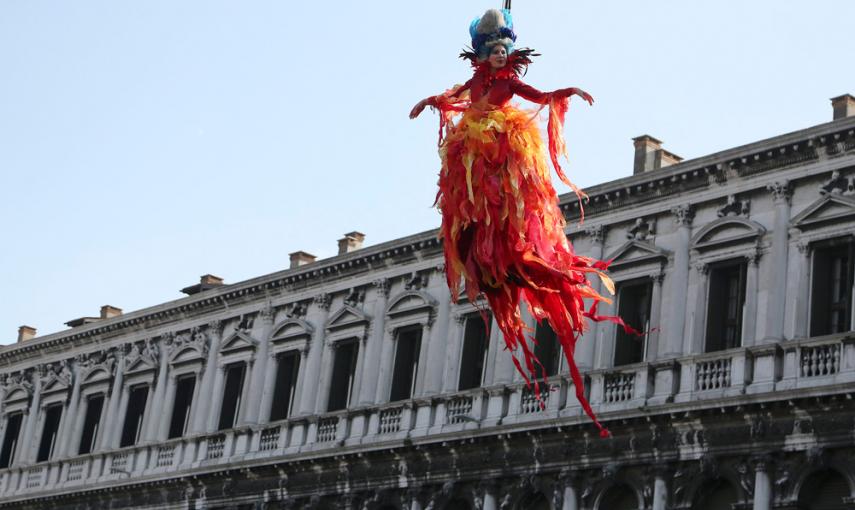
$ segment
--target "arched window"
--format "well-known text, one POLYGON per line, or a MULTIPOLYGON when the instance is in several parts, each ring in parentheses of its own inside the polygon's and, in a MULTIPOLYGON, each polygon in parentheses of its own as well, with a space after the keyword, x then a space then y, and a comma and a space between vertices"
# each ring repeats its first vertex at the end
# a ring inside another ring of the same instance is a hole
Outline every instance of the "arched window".
POLYGON ((696 496, 691 510, 717 510, 729 508, 738 501, 737 492, 731 483, 724 479, 717 479, 709 482, 703 486, 696 496))
POLYGON ((850 497, 851 493, 849 485, 845 478, 838 471, 827 469, 811 474, 803 484, 798 497, 799 508, 807 510, 842 510, 846 508, 851 508, 850 504, 845 504, 844 499, 850 497))
POLYGON ((623 484, 610 487, 603 496, 598 506, 598 510, 636 510, 639 508, 637 495, 629 486, 623 484))

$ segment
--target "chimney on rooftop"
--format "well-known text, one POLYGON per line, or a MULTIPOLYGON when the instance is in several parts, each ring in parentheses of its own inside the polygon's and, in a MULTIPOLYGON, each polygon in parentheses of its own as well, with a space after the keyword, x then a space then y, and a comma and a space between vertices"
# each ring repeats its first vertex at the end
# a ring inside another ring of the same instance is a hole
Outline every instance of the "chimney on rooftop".
POLYGON ((35 337, 37 332, 36 328, 25 325, 21 325, 18 330, 18 335, 17 342, 20 343, 31 339, 35 337))
POLYGON ((366 235, 359 232, 355 231, 354 232, 346 233, 343 238, 338 240, 338 253, 339 255, 352 252, 361 248, 366 235))
POLYGON ((109 305, 105 305, 101 307, 100 314, 100 319, 107 319, 122 315, 122 309, 109 305))
POLYGON ((663 142, 649 135, 643 135, 633 139, 635 151, 633 171, 634 175, 666 167, 681 162, 683 158, 666 150, 661 148, 663 142))
POLYGON ((223 285, 223 279, 217 276, 209 274, 205 274, 200 277, 200 283, 181 289, 181 292, 186 294, 191 295, 208 290, 212 288, 218 287, 223 285))
POLYGON ((315 262, 316 256, 303 251, 298 251, 290 254, 290 267, 291 269, 315 262))
POLYGON ((833 120, 835 120, 855 116, 855 98, 850 94, 846 94, 831 98, 831 102, 833 110, 833 120))

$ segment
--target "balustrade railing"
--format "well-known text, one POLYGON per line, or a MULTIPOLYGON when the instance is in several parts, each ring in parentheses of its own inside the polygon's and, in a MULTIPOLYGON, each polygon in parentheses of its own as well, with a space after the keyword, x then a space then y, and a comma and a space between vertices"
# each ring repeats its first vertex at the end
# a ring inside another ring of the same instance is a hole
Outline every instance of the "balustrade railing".
POLYGON ((208 437, 206 459, 215 459, 223 457, 224 449, 225 447, 226 437, 224 434, 208 437))
POLYGON ((701 391, 726 388, 731 386, 731 372, 732 362, 730 358, 702 361, 696 362, 696 375, 695 386, 696 390, 701 391))
POLYGON ((339 416, 323 418, 318 420, 317 443, 331 442, 336 439, 339 421, 339 416))
POLYGON ((840 372, 841 352, 841 343, 833 343, 835 344, 813 345, 804 346, 801 348, 800 371, 801 377, 812 377, 832 375, 840 372))
POLYGON ((273 427, 262 430, 260 437, 259 448, 260 451, 267 451, 279 449, 279 445, 281 433, 280 427, 273 427))
POLYGON ((457 423, 461 423, 473 419, 471 415, 473 408, 473 397, 469 395, 464 395, 455 397, 448 400, 446 410, 446 416, 447 422, 452 424, 457 423))
POLYGON ((628 373, 620 372, 604 374, 603 379, 603 401, 606 403, 617 403, 631 400, 634 394, 636 374, 634 372, 628 373))
POLYGON ((403 412, 403 407, 397 407, 382 410, 380 413, 380 422, 379 433, 384 434, 395 433, 400 431, 403 412))

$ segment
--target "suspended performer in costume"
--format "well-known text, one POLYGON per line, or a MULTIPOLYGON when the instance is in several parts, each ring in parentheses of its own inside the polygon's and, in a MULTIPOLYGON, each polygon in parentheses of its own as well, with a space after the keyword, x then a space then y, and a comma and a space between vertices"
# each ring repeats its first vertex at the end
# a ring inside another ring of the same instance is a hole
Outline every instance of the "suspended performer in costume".
MULTIPOLYGON (((610 301, 593 290, 587 278, 594 273, 613 294, 612 281, 602 273, 608 264, 575 254, 565 235, 565 221, 550 179, 547 152, 560 179, 573 189, 581 200, 584 195, 563 175, 557 156, 567 154, 562 135, 563 119, 573 94, 592 104, 592 96, 574 87, 544 93, 519 80, 535 53, 529 49, 513 49, 515 37, 510 11, 491 9, 470 25, 473 51, 460 54, 471 62, 475 74, 463 85, 416 103, 409 116, 415 119, 427 105, 439 110, 441 170, 436 204, 442 213, 441 237, 444 241, 447 281, 454 301, 458 299, 462 276, 467 297, 474 303, 479 294, 485 295, 516 366, 530 386, 544 369, 524 337, 528 329, 520 316, 520 299, 524 300, 535 319, 548 322, 560 342, 568 364, 578 400, 605 437, 609 432, 598 422, 584 395, 582 379, 573 357, 577 339, 586 328, 586 317, 595 320, 609 319, 623 325, 619 318, 596 316, 596 303, 610 301), (538 111, 521 110, 508 102, 516 95, 548 109, 548 147, 544 147, 537 123, 538 111), (583 299, 589 299, 593 304, 586 312, 583 299), (451 119, 463 115, 455 124, 451 119)), ((540 400, 540 384, 534 384, 535 393, 540 400)))

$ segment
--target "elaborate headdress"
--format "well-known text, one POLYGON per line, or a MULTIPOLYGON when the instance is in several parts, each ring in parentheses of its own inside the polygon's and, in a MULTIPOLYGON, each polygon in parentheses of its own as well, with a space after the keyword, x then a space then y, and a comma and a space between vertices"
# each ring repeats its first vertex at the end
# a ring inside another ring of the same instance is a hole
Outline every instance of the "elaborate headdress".
POLYGON ((469 29, 472 42, 472 47, 479 59, 485 59, 494 45, 500 44, 504 45, 509 55, 513 50, 513 45, 516 39, 513 29, 513 23, 510 9, 488 9, 484 15, 472 21, 469 29))

